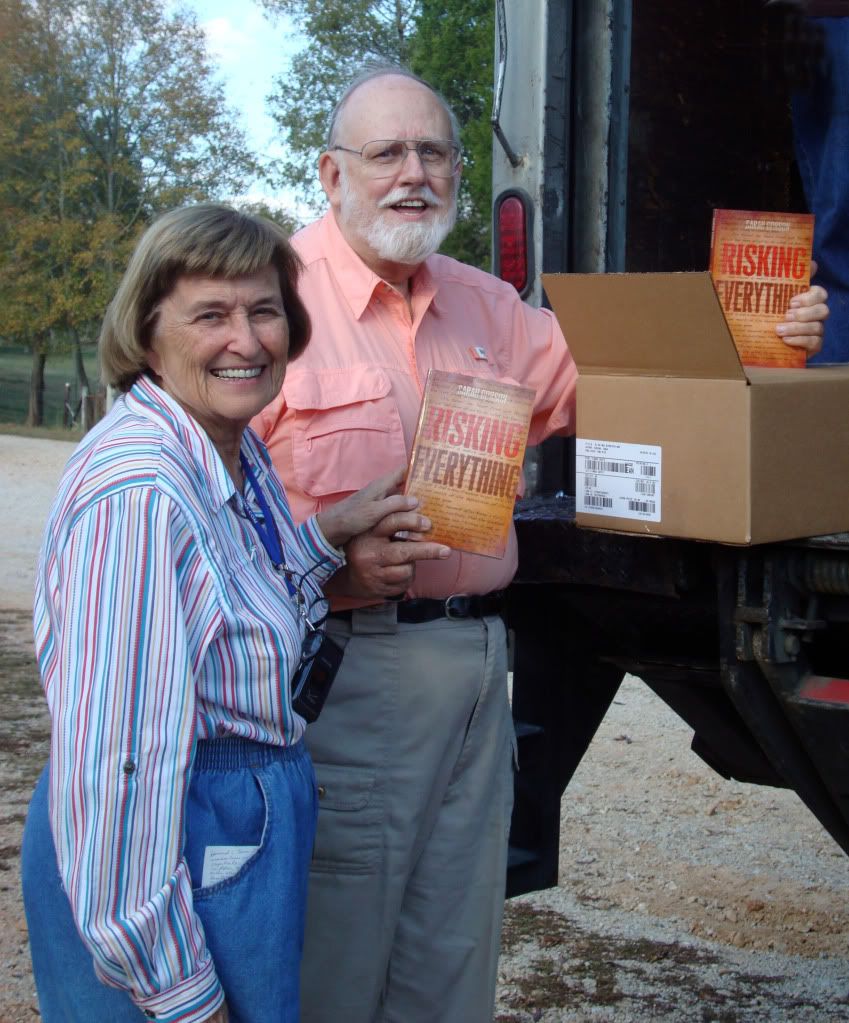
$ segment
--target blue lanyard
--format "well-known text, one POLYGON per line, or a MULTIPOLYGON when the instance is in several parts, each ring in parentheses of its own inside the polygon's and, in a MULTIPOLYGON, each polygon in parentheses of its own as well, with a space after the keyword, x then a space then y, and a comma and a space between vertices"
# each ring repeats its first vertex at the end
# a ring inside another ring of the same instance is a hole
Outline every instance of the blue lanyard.
POLYGON ((244 454, 240 452, 240 462, 247 481, 253 492, 264 518, 260 521, 247 502, 244 502, 245 511, 272 563, 275 569, 282 572, 287 589, 291 597, 296 597, 297 591, 290 578, 290 571, 286 565, 282 543, 277 526, 264 494, 250 464, 244 454))

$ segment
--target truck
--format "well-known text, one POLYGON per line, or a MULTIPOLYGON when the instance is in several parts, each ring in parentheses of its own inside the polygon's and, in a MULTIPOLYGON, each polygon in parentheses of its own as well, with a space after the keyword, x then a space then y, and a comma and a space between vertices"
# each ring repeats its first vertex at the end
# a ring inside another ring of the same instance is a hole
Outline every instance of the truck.
MULTIPOLYGON (((513 711, 519 747, 508 876, 508 896, 552 886, 557 880, 561 798, 627 673, 639 677, 693 729, 692 752, 726 779, 793 789, 843 850, 849 854, 849 533, 746 546, 593 530, 575 525, 574 441, 555 437, 536 448, 526 463, 527 491, 515 508, 520 564, 507 598, 513 662, 513 711)), ((788 14, 755 0, 719 0, 697 5, 624 0, 496 0, 496 52, 493 115, 493 269, 533 304, 545 303, 539 273, 706 270, 713 208, 802 211, 806 207, 793 154, 788 58, 805 61, 804 49, 788 50, 788 14)))

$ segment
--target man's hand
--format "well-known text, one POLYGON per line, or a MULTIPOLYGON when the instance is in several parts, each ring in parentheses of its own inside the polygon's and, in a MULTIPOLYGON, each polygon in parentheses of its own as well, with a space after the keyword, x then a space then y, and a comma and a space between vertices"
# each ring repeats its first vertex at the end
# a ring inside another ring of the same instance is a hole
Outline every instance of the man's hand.
POLYGON ((208 1017, 205 1023, 229 1023, 229 1015, 226 1003, 225 1001, 212 1016, 208 1017))
MULTIPOLYGON (((318 514, 316 518, 325 537, 333 546, 342 547, 353 537, 370 529, 388 516, 398 513, 411 512, 418 504, 417 499, 399 494, 391 494, 403 481, 406 471, 405 466, 398 469, 372 482, 354 494, 318 514)), ((407 527, 401 526, 395 528, 409 528, 416 532, 420 531, 418 524, 422 516, 416 516, 407 527)))
MULTIPOLYGON (((815 355, 821 350, 823 342, 824 322, 829 314, 826 290, 820 286, 814 286, 792 298, 783 323, 777 325, 776 330, 784 342, 794 347, 804 348, 809 356, 815 355)), ((816 273, 816 263, 812 261, 812 275, 816 273)))
POLYGON ((397 596, 406 590, 414 579, 416 561, 446 558, 451 554, 450 548, 419 538, 430 528, 429 520, 415 512, 396 512, 388 515, 368 531, 352 538, 345 548, 347 564, 328 581, 324 588, 327 594, 381 600, 397 596), (400 534, 411 539, 393 540, 394 535, 400 534))

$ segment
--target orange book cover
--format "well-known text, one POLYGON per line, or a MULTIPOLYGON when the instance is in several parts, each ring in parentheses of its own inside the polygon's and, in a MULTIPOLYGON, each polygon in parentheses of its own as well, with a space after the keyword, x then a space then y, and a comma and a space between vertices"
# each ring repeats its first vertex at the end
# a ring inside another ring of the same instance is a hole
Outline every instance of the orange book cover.
POLYGON ((752 366, 805 367, 807 354, 802 350, 786 345, 775 331, 775 326, 783 320, 792 297, 809 288, 814 219, 813 214, 801 214, 715 209, 713 216, 711 243, 710 271, 728 326, 742 363, 752 366))
POLYGON ((506 547, 515 499, 518 491, 535 395, 533 390, 480 377, 430 370, 427 378, 404 491, 419 498, 421 511, 434 523, 426 538, 466 552, 502 558, 506 547))

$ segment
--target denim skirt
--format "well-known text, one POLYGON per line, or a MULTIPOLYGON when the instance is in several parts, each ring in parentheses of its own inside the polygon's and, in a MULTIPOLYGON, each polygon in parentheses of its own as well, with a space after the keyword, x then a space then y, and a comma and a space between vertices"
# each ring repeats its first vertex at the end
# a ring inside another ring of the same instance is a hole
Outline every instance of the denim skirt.
MULTIPOLYGON (((313 768, 303 742, 286 749, 239 739, 199 741, 189 785, 184 852, 192 879, 194 910, 200 919, 227 1002, 231 1023, 297 1023, 299 1016, 299 971, 303 939, 308 872, 315 831, 317 798, 313 768), (253 846, 258 848, 233 874, 202 887, 204 857, 207 846, 253 846)), ((91 956, 78 934, 59 875, 48 815, 48 766, 39 779, 29 809, 22 845, 22 883, 34 974, 42 1020, 47 1023, 140 1023, 147 1018, 126 993, 98 981, 91 956)))

